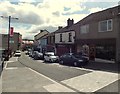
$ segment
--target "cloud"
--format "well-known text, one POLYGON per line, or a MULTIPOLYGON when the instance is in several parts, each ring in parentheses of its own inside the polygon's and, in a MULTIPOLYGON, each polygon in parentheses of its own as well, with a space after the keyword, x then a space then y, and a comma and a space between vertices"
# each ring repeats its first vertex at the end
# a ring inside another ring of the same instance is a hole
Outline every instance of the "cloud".
POLYGON ((95 7, 97 8, 93 8, 89 9, 90 13, 93 13, 104 10, 103 8, 95 7))
POLYGON ((48 25, 40 25, 38 26, 34 25, 29 29, 30 30, 26 32, 29 33, 30 33, 34 34, 39 33, 40 30, 48 30, 50 32, 54 32, 52 31, 57 30, 57 27, 48 25))
POLYGON ((89 2, 119 2, 119 0, 86 0, 89 2))
POLYGON ((68 24, 66 23, 68 18, 73 18, 75 21, 76 22, 78 21, 86 15, 73 14, 69 15, 63 15, 63 13, 73 13, 75 11, 80 11, 84 9, 85 8, 81 6, 81 2, 84 0, 68 1, 70 0, 63 1, 65 0, 45 0, 36 4, 32 4, 31 2, 35 2, 35 0, 30 0, 30 2, 25 1, 24 3, 24 0, 19 0, 18 4, 13 4, 8 1, 6 1, 0 2, 0 9, 3 9, 1 10, 0 11, 3 16, 7 16, 11 15, 12 17, 16 17, 20 19, 18 20, 12 20, 12 22, 19 23, 20 25, 20 27, 19 27, 15 25, 17 29, 16 30, 23 34, 23 37, 25 37, 29 35, 29 34, 32 35, 36 34, 41 29, 46 29, 51 32, 55 31, 56 30, 58 26, 65 26, 68 24), (23 22, 25 24, 31 24, 31 27, 29 29, 22 26, 23 22), (65 11, 65 7, 68 8, 70 9, 66 11, 65 11), (25 3, 26 2, 28 3, 25 3))
MULTIPOLYGON (((80 13, 80 12, 85 10, 86 8, 86 6, 82 4, 88 0, 85 0, 50 0, 26 0, 18 0, 18 3, 10 3, 9 0, 5 1, 0 2, 0 13, 4 16, 10 16, 19 18, 19 20, 13 20, 10 22, 14 24, 12 25, 15 26, 15 30, 19 32, 24 36, 22 37, 29 37, 33 38, 34 35, 40 31, 40 29, 46 29, 50 32, 51 32, 56 30, 58 26, 66 26, 67 24, 67 19, 70 18, 74 19, 74 21, 75 23, 82 19, 83 18, 89 14, 83 13, 85 12, 80 13), (32 25, 28 28, 27 24, 32 25), (22 25, 23 23, 27 25, 25 26, 22 25), (68 15, 63 15, 65 14, 70 14, 68 15), (15 24, 18 23, 20 24, 15 24), (16 26, 17 25, 19 26, 16 26)), ((86 9, 90 11, 90 13, 96 12, 102 10, 102 8, 98 7, 94 7, 96 8, 86 9)))
POLYGON ((58 11, 51 13, 56 16, 60 16, 60 12, 58 11))

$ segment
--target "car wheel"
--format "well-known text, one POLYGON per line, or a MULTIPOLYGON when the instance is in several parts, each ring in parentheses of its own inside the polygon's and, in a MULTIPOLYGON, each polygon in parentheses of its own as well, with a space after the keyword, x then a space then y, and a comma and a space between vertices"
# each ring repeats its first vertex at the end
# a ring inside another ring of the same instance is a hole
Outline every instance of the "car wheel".
POLYGON ((64 64, 64 63, 61 59, 60 64, 64 64))
POLYGON ((49 62, 52 63, 52 61, 53 60, 49 59, 49 62))
POLYGON ((74 62, 74 65, 75 67, 78 66, 77 62, 74 62))
POLYGON ((44 61, 45 62, 46 62, 45 58, 44 61))

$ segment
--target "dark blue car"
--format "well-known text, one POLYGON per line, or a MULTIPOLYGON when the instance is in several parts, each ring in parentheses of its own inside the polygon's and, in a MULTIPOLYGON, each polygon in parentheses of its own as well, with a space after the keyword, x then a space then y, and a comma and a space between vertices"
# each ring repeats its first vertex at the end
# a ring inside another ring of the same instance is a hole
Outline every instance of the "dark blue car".
POLYGON ((63 55, 62 55, 59 60, 59 63, 62 64, 72 65, 77 66, 84 66, 88 64, 89 60, 88 58, 80 54, 68 53, 63 55))

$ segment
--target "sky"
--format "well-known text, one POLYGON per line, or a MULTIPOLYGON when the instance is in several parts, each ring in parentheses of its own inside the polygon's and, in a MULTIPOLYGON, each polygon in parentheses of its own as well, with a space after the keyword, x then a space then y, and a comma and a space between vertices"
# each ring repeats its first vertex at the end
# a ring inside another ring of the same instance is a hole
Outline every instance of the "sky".
POLYGON ((50 32, 55 32, 53 31, 57 30, 58 26, 63 26, 64 28, 67 24, 67 18, 74 19, 74 23, 78 22, 79 21, 88 15, 92 13, 96 12, 109 8, 113 7, 118 5, 119 0, 0 0, 0 16, 1 16, 5 17, 3 18, 0 17, 0 33, 8 33, 8 18, 6 18, 10 16, 12 17, 11 22, 11 27, 14 27, 14 32, 18 32, 23 35, 21 36, 24 38, 30 39, 34 39, 34 35, 35 35, 41 31, 39 30, 43 30, 45 29, 49 31, 50 32), (12 18, 18 18, 18 20, 14 19, 12 18))

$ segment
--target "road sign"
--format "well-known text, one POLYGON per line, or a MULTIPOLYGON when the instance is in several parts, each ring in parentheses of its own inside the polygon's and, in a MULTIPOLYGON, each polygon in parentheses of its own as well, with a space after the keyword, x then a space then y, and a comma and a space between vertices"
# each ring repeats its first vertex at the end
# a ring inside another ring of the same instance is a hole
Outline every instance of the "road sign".
POLYGON ((10 37, 13 37, 14 31, 13 33, 14 28, 12 27, 10 27, 10 37))

